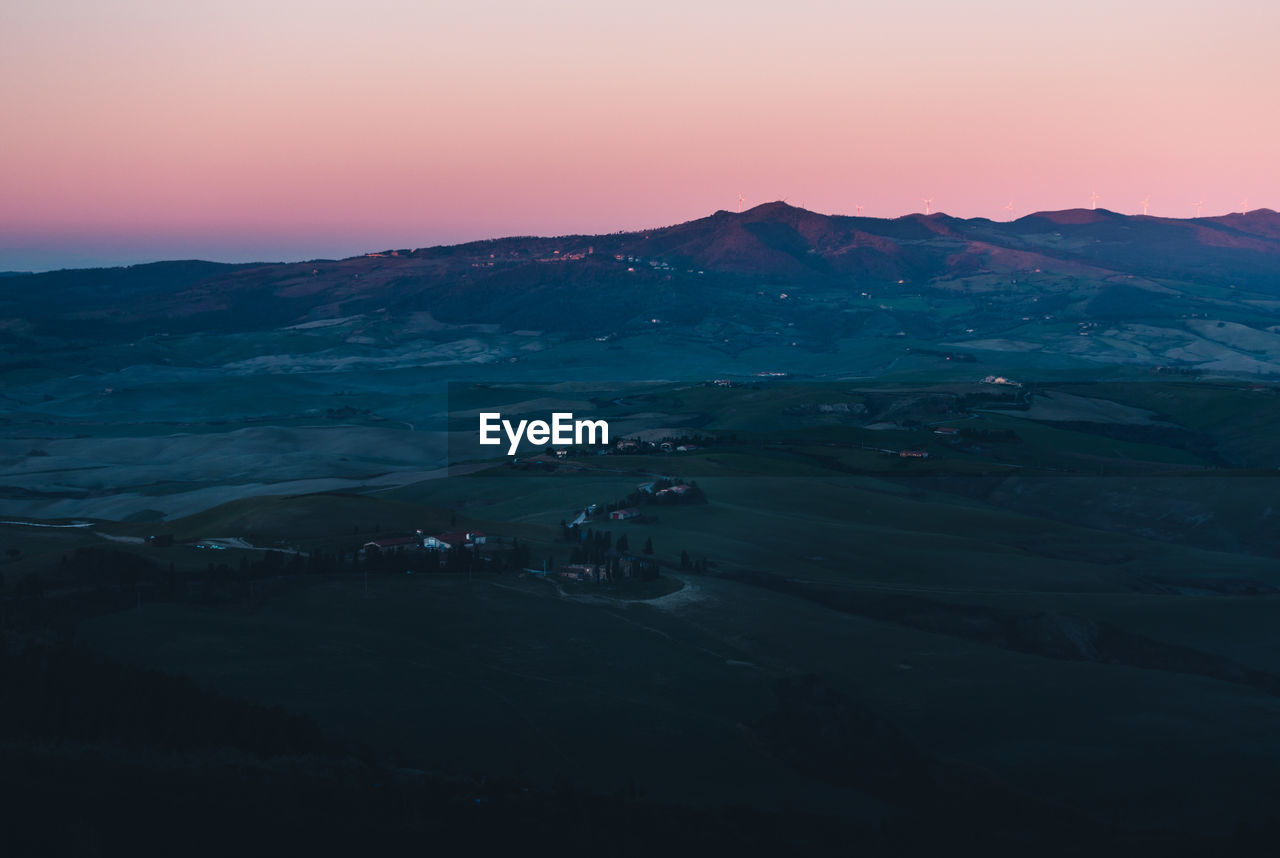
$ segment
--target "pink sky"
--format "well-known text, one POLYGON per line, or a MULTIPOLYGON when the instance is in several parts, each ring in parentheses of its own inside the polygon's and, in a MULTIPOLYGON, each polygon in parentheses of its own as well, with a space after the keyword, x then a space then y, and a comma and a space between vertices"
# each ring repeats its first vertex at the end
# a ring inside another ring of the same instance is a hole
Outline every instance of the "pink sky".
POLYGON ((44 0, 0 9, 0 111, 0 269, 31 269, 194 256, 230 260, 339 256, 388 247, 416 247, 506 234, 602 232, 679 222, 735 206, 740 191, 749 205, 781 198, 819 211, 891 217, 923 209, 922 196, 952 215, 1002 218, 1011 199, 1018 213, 1086 205, 1092 188, 1104 208, 1137 213, 1148 194, 1154 214, 1186 218, 1203 199, 1205 215, 1249 206, 1280 208, 1278 4, 1251 0, 1220 2, 1014 2, 710 2, 655 0, 638 4, 485 0, 463 4, 400 0, 177 3, 154 0, 44 0))

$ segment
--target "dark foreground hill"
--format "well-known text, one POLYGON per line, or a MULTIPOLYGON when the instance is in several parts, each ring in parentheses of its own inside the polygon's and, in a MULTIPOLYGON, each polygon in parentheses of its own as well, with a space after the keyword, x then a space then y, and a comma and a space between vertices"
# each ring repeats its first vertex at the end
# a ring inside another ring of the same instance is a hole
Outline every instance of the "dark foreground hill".
POLYGON ((330 741, 305 717, 224 697, 181 678, 113 663, 79 648, 29 643, 10 653, 0 638, 0 676, 15 695, 0 718, 0 798, 5 808, 0 838, 5 854, 30 856, 157 855, 346 855, 367 850, 386 855, 435 853, 643 856, 659 850, 668 855, 773 855, 797 849, 811 855, 934 855, 958 839, 988 855, 1020 853, 1118 855, 1155 848, 1163 854, 1193 854, 1208 848, 1247 849, 1269 838, 1265 827, 1213 839, 1111 829, 985 783, 961 796, 962 775, 940 781, 935 763, 904 744, 888 726, 850 721, 847 702, 812 678, 778 684, 784 708, 766 727, 774 735, 802 734, 801 743, 812 745, 815 718, 824 744, 849 740, 852 729, 868 731, 853 741, 875 744, 897 781, 920 786, 904 794, 905 810, 877 823, 858 823, 792 808, 773 813, 739 807, 689 809, 629 789, 608 795, 578 788, 567 779, 545 788, 517 778, 431 772, 380 762, 369 749, 330 741))

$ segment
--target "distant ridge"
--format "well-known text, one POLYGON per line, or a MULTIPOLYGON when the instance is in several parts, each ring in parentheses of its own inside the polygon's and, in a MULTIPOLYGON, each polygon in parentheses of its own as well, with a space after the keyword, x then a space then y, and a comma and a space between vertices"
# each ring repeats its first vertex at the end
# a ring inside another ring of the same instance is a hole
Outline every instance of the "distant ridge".
MULTIPOLYGON (((800 289, 856 297, 902 286, 910 290, 1020 292, 1031 275, 1052 282, 1053 303, 1084 307, 1100 292, 1124 281, 1128 290, 1179 292, 1191 285, 1253 294, 1250 312, 1280 300, 1280 215, 1269 209, 1190 219, 1130 216, 1099 208, 1036 212, 1011 222, 914 213, 890 219, 821 214, 775 200, 738 213, 721 210, 706 217, 661 228, 603 235, 501 238, 417 249, 389 249, 340 260, 238 265, 191 261, 7 276, 0 280, 0 318, 29 321, 39 330, 99 337, 163 330, 251 330, 378 311, 397 313, 429 312, 440 321, 582 331, 641 324, 653 319, 682 324, 749 313, 777 314, 779 308, 760 297, 800 289)), ((1106 306, 1140 307, 1134 294, 1106 306)), ((921 331, 937 323, 920 318, 921 331)))

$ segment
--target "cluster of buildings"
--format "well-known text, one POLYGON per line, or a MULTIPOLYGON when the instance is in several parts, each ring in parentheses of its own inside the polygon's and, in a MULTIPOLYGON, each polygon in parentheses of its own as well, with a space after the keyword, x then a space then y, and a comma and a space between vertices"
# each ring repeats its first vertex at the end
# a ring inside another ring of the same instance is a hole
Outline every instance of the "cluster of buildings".
POLYGON ((637 490, 643 494, 652 495, 656 497, 681 497, 687 494, 691 487, 684 484, 674 484, 661 489, 656 489, 657 481, 642 484, 637 486, 637 490))
MULTIPOLYGON (((559 566, 553 574, 562 579, 595 583, 611 583, 621 579, 638 578, 645 577, 642 570, 643 561, 631 555, 612 552, 607 561, 596 563, 572 563, 559 566)), ((525 570, 539 574, 548 574, 537 570, 525 570)))
POLYGON ((375 539, 365 543, 361 549, 363 555, 394 553, 410 550, 446 551, 455 548, 471 548, 485 544, 488 538, 483 531, 456 531, 429 536, 420 530, 411 536, 394 536, 375 539))
POLYGON ((668 453, 677 452, 692 452, 700 449, 697 445, 690 443, 680 443, 669 441, 655 442, 636 439, 623 439, 616 442, 615 447, 619 454, 642 453, 648 451, 659 451, 668 453))
POLYGON ((536 261, 540 263, 546 263, 570 261, 580 261, 593 254, 594 250, 594 246, 589 246, 585 252, 578 252, 562 253, 558 250, 553 250, 551 256, 537 258, 536 261))

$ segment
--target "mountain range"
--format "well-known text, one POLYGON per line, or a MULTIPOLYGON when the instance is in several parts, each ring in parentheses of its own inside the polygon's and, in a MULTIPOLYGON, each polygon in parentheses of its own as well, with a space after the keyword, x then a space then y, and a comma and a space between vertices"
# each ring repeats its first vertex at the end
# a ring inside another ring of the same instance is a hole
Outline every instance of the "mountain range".
POLYGON ((553 337, 612 339, 659 330, 732 357, 781 340, 804 352, 839 353, 842 343, 894 336, 920 350, 943 345, 944 356, 1010 352, 1055 355, 1043 364, 1180 366, 1210 372, 1261 373, 1280 367, 1280 215, 1272 210, 1181 220, 1080 209, 1035 213, 1007 223, 934 214, 886 219, 824 215, 776 201, 740 213, 722 212, 675 226, 603 235, 503 238, 450 246, 389 249, 345 259, 282 263, 159 262, 122 268, 67 270, 0 278, 0 348, 13 360, 63 345, 134 343, 156 335, 221 335, 334 328, 344 336, 330 348, 356 352, 356 363, 378 349, 403 346, 424 331, 471 326, 468 334, 525 331, 553 337))

